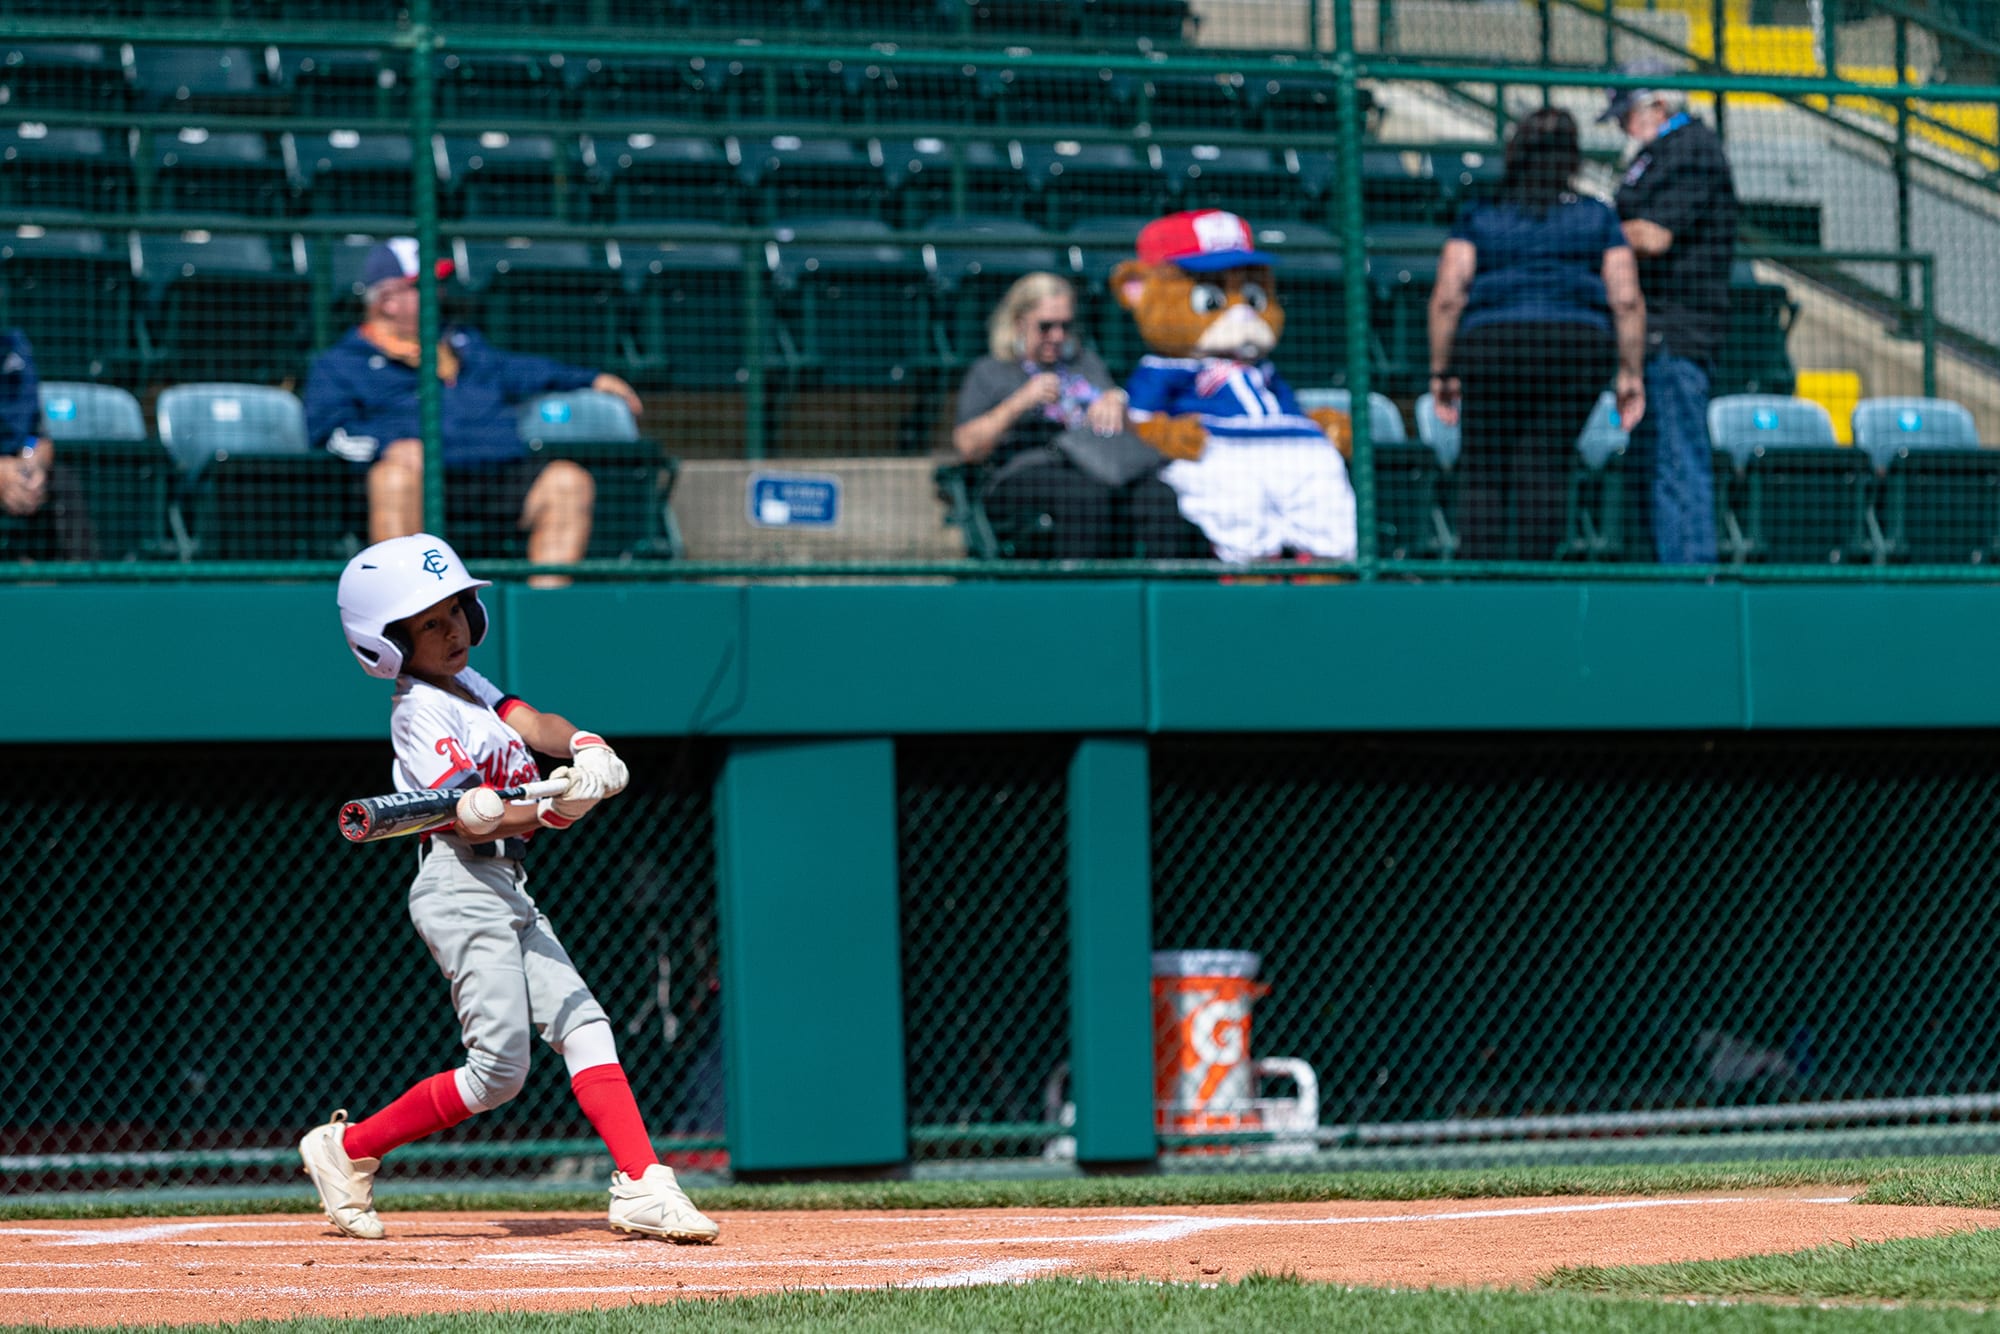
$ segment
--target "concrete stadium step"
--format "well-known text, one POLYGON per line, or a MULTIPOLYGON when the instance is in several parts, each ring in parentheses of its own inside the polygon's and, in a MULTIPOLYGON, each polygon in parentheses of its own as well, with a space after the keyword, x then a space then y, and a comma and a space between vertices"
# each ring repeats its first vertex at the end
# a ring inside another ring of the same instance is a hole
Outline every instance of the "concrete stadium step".
POLYGON ((672 502, 690 560, 777 563, 960 559, 966 554, 960 534, 945 527, 933 479, 937 458, 920 456, 800 459, 773 461, 697 459, 684 462, 672 502))

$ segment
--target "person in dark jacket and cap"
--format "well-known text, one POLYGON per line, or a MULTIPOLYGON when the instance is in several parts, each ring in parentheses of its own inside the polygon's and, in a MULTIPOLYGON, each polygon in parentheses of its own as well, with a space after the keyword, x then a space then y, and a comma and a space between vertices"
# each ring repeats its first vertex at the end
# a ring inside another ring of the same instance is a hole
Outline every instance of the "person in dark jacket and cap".
MULTIPOLYGON (((587 387, 614 394, 637 416, 643 406, 631 387, 616 375, 495 348, 470 328, 448 327, 436 351, 437 372, 441 382, 441 453, 447 473, 447 502, 462 512, 462 501, 503 508, 527 535, 527 557, 537 563, 569 563, 584 557, 591 529, 595 487, 590 474, 575 462, 557 459, 542 464, 531 458, 516 425, 516 406, 532 396, 587 387)), ((414 238, 396 237, 377 245, 365 258, 360 280, 365 292, 363 321, 316 360, 304 390, 308 432, 314 443, 368 468, 369 540, 372 544, 422 529, 423 453, 419 423, 418 248, 414 238)), ((439 262, 439 277, 450 274, 449 260, 439 262)), ((562 580, 543 577, 534 582, 553 584, 562 580)))
MULTIPOLYGON (((1653 87, 1611 89, 1599 122, 1617 124, 1634 147, 1614 202, 1625 236, 1635 255, 1647 314, 1645 377, 1646 415, 1633 432, 1626 462, 1646 481, 1648 504, 1637 507, 1633 519, 1650 528, 1654 555, 1664 564, 1707 564, 1717 560, 1710 439, 1706 423, 1707 405, 1729 324, 1729 280, 1738 223, 1738 205, 1729 164, 1716 132, 1688 112, 1683 93, 1653 87)), ((1637 550, 1645 550, 1644 532, 1632 534, 1637 550)), ((1635 66, 1627 72, 1644 77, 1657 71, 1635 66)))

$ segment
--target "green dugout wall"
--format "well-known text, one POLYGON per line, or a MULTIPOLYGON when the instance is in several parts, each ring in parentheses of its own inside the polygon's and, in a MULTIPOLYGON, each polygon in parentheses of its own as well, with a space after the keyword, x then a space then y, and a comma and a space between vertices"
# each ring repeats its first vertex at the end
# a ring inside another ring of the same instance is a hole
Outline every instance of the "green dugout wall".
MULTIPOLYGON (((1955 737, 1971 819, 1996 788, 1963 732, 2000 723, 2000 695, 1986 681, 2000 643, 2000 592, 1983 587, 1620 584, 1221 586, 1202 582, 1079 582, 793 587, 604 583, 555 592, 491 589, 496 629, 478 664, 517 693, 640 746, 692 739, 706 759, 676 779, 688 829, 713 847, 716 953, 726 985, 727 1131, 734 1167, 747 1173, 890 1168, 911 1156, 911 1102, 945 1106, 947 1096, 905 1086, 914 1050, 965 1042, 943 1004, 906 1014, 899 979, 921 975, 935 991, 966 984, 922 939, 940 898, 977 883, 1005 901, 978 935, 1035 935, 1016 957, 967 938, 962 960, 1005 958, 1047 980, 1031 1027, 1068 1050, 1079 1156, 1087 1163, 1123 1163, 1154 1154, 1146 952, 1166 933, 1201 930, 1200 889, 1223 878, 1235 829, 1297 854, 1267 882, 1310 896, 1313 828, 1207 799, 1219 733, 1243 756, 1250 785, 1268 768, 1326 794, 1329 821, 1366 824, 1368 787, 1407 777, 1364 757, 1337 772, 1243 748, 1313 736, 1574 734, 1577 753, 1619 754, 1618 733, 1783 735, 1872 729, 1955 737), (1021 742, 1046 799, 1004 813, 961 770, 965 751, 1021 742), (938 851, 935 811, 962 800, 954 829, 1009 843, 1002 865, 968 869, 938 851), (1032 862, 1034 883, 1066 886, 1039 900, 1007 877, 1032 862), (1209 834, 1191 848, 1180 813, 1193 802, 1209 834)), ((8 717, 17 776, 48 746, 164 741, 178 754, 258 754, 281 742, 347 757, 329 782, 361 782, 386 725, 386 691, 347 659, 324 586, 192 585, 0 588, 0 615, 33 686, 8 717)), ((314 858, 334 858, 331 810, 352 792, 293 785, 296 812, 326 811, 326 834, 297 835, 314 858)), ((1530 823, 1572 776, 1558 767, 1508 820, 1530 823)), ((1494 874, 1471 864, 1446 877, 1471 895, 1494 874)), ((1869 746, 1852 742, 1841 763, 1866 770, 1869 746)), ((1750 757, 1745 772, 1780 784, 1766 759, 1750 757)), ((1244 910, 1281 922, 1285 909, 1265 903, 1244 910)), ((33 873, 17 848, 7 878, 33 873)), ((1905 796, 1928 781, 1916 764, 1905 796)), ((1424 781, 1452 784, 1450 764, 1424 781)))

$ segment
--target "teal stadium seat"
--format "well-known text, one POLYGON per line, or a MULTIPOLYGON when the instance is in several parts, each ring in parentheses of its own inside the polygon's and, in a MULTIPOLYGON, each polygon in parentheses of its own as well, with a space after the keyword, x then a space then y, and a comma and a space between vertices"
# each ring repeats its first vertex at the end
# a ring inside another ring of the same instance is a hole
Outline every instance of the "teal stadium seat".
POLYGON ((1026 129, 1072 127, 1082 131, 1131 122, 1131 83, 1108 69, 1010 66, 981 75, 974 84, 995 123, 1026 129))
POLYGON ((556 22, 561 11, 551 0, 434 0, 433 17, 442 23, 480 24, 518 28, 544 26, 556 22))
MULTIPOLYGON (((1409 441, 1401 413, 1385 395, 1369 394, 1369 424, 1375 489, 1377 548, 1384 560, 1448 558, 1457 546, 1445 508, 1446 478, 1439 448, 1432 440, 1409 441)), ((1297 391, 1303 409, 1328 408, 1351 413, 1352 395, 1345 388, 1311 388, 1297 391)))
POLYGON ((178 384, 160 392, 154 412, 160 441, 184 473, 197 475, 217 460, 229 457, 302 456, 309 453, 303 408, 296 396, 283 389, 259 385, 227 383, 178 384))
POLYGON ((1257 123, 1253 128, 1279 132, 1298 131, 1314 134, 1331 133, 1339 122, 1335 81, 1331 76, 1309 71, 1301 71, 1294 74, 1265 76, 1251 99, 1257 123))
POLYGON ((411 218, 414 208, 412 173, 416 154, 410 137, 400 134, 363 133, 349 129, 302 131, 292 137, 304 201, 314 215, 383 219, 411 218))
POLYGON ((1578 438, 1578 464, 1572 473, 1568 505, 1567 531, 1561 557, 1591 561, 1621 560, 1639 554, 1626 551, 1626 535, 1631 529, 1628 507, 1643 500, 1628 482, 1625 466, 1630 434, 1622 427, 1613 392, 1602 393, 1578 438))
POLYGON ((290 92, 295 110, 301 117, 346 117, 402 121, 408 120, 408 81, 404 76, 404 57, 395 52, 364 48, 317 48, 285 46, 280 54, 280 77, 290 92))
POLYGON ((972 40, 982 44, 1005 38, 1016 38, 1037 41, 1074 42, 1082 37, 1084 28, 1082 0, 967 0, 966 18, 972 40))
MULTIPOLYGON (((741 390, 749 381, 745 296, 744 247, 730 242, 661 242, 648 245, 623 242, 620 273, 635 310, 634 382, 682 391, 741 390)), ((768 318, 762 322, 767 366, 780 364, 776 328, 768 318)))
POLYGON ((134 274, 125 239, 90 230, 25 226, 0 235, 0 327, 22 327, 35 348, 39 374, 58 379, 98 380, 124 377, 136 359, 134 274))
POLYGON ((620 136, 584 136, 579 145, 583 167, 598 199, 598 214, 616 223, 670 220, 734 225, 749 220, 754 183, 725 145, 707 137, 661 136, 643 132, 620 136))
POLYGON ((1376 148, 1362 151, 1361 182, 1364 221, 1372 229, 1388 224, 1433 224, 1444 220, 1447 198, 1445 184, 1439 180, 1432 154, 1421 150, 1376 148))
POLYGON ((854 89, 860 122, 906 136, 962 127, 999 125, 1010 112, 1032 112, 1035 108, 1024 101, 1007 99, 1002 80, 1004 69, 987 66, 900 64, 865 67, 854 89))
POLYGON ((1313 204, 1296 150, 1197 144, 1162 148, 1163 167, 1176 209, 1222 208, 1242 214, 1256 223, 1271 223, 1304 218, 1313 204))
POLYGON ((587 389, 537 397, 520 406, 519 433, 531 452, 543 458, 571 458, 591 473, 597 487, 589 559, 680 556, 682 545, 670 502, 678 465, 654 442, 643 439, 627 406, 613 395, 587 389))
POLYGON ((1806 563, 1882 562, 1888 553, 1871 509, 1873 469, 1866 451, 1838 447, 1827 411, 1815 402, 1779 395, 1732 395, 1711 399, 1707 415, 1711 441, 1724 467, 1718 467, 1719 546, 1722 559, 1733 562, 1806 563))
POLYGON ((1323 228, 1290 219, 1262 226, 1253 218, 1258 246, 1281 257, 1275 276, 1279 297, 1288 317, 1276 360, 1293 383, 1342 385, 1348 379, 1350 342, 1347 329, 1345 267, 1336 236, 1323 228))
MULTIPOLYGON (((1381 393, 1370 392, 1368 426, 1372 443, 1402 444, 1409 443, 1406 426, 1399 410, 1391 399, 1381 393)), ((1348 389, 1336 387, 1299 388, 1296 392, 1301 408, 1308 410, 1328 408, 1351 415, 1352 399, 1348 389)))
POLYGON ((1228 72, 1209 75, 1152 75, 1139 82, 1126 120, 1161 130, 1230 132, 1254 128, 1259 104, 1251 86, 1240 72, 1228 72))
POLYGON ((697 57, 680 59, 592 55, 566 60, 563 71, 570 86, 570 94, 583 120, 656 121, 722 121, 727 113, 726 91, 736 79, 734 62, 697 57))
POLYGON ((574 137, 489 130, 475 136, 445 135, 442 141, 446 166, 444 198, 452 216, 469 220, 566 221, 571 215, 571 189, 582 178, 574 137))
POLYGON ((244 233, 139 234, 134 250, 142 295, 139 346, 145 371, 163 382, 213 381, 271 383, 301 375, 310 353, 310 291, 304 242, 297 239, 244 233))
POLYGON ((23 122, 0 128, 0 205, 16 211, 78 210, 127 211, 134 205, 137 193, 133 166, 122 136, 110 136, 98 129, 23 122))
POLYGON ((1083 33, 1086 37, 1140 46, 1144 49, 1175 46, 1194 40, 1199 17, 1188 0, 1081 0, 1083 33))
POLYGON ((1438 458, 1440 467, 1448 471, 1454 469, 1462 450, 1462 430, 1458 423, 1445 423, 1438 416, 1434 395, 1427 392, 1417 399, 1414 410, 1418 436, 1421 441, 1432 448, 1438 458))
POLYGON ((777 313, 791 369, 825 384, 861 388, 886 388, 916 383, 919 373, 940 363, 930 325, 929 279, 917 252, 889 242, 886 223, 839 219, 800 219, 778 225, 777 259, 773 274, 777 313))
POLYGON ((1370 224, 1367 230, 1371 303, 1371 355, 1376 357, 1384 392, 1417 392, 1428 383, 1428 303, 1435 284, 1440 251, 1449 229, 1427 224, 1370 224))
POLYGON ((126 110, 135 93, 130 67, 124 62, 119 45, 96 43, 9 43, 0 53, 0 103, 29 120, 49 110, 76 110, 112 114, 126 110))
POLYGON ((289 110, 289 96, 283 82, 283 68, 274 48, 245 46, 201 47, 134 45, 132 75, 138 101, 148 109, 197 115, 224 114, 282 114, 289 110))
POLYGON ((152 199, 155 209, 168 212, 228 213, 277 218, 288 212, 293 194, 293 176, 286 164, 286 148, 261 132, 214 131, 202 126, 190 125, 151 134, 152 199))
POLYGON ((550 120, 565 116, 569 84, 562 71, 567 62, 549 56, 469 54, 453 52, 436 58, 440 117, 492 124, 521 119, 550 120))
POLYGON ((155 411, 159 440, 181 469, 169 520, 184 556, 202 560, 285 559, 343 559, 361 547, 366 517, 360 470, 332 455, 308 447, 302 403, 286 390, 254 384, 201 383, 177 385, 160 393, 155 411))
POLYGON ((2000 558, 2000 452, 1981 447, 1973 415, 1961 404, 1937 398, 1880 397, 1861 400, 1852 416, 1855 447, 1870 456, 1878 475, 1876 512, 1893 560, 1910 563, 1985 564, 2000 558))
POLYGON ((1020 141, 1009 152, 1018 153, 1031 197, 1032 216, 1055 231, 1087 218, 1138 215, 1156 216, 1165 211, 1171 194, 1163 169, 1161 150, 1156 144, 1137 148, 1128 143, 1067 140, 1020 141))
POLYGON ((1739 261, 1731 268, 1729 321, 1710 394, 1717 396, 1744 394, 1791 395, 1796 386, 1796 369, 1788 347, 1788 335, 1798 307, 1782 284, 1760 282, 1750 262, 1739 261))
POLYGON ((622 370, 631 359, 624 283, 604 244, 575 240, 536 240, 513 238, 502 241, 456 239, 452 243, 455 297, 465 305, 466 315, 495 346, 597 368, 622 370))
POLYGON ((1434 146, 1430 153, 1433 174, 1444 194, 1444 216, 1453 217, 1464 204, 1490 197, 1504 178, 1504 145, 1496 144, 1460 148, 1434 146))
POLYGON ((164 557, 175 553, 168 536, 166 514, 174 468, 172 459, 149 435, 139 403, 130 393, 115 386, 83 382, 43 380, 40 384, 41 434, 55 444, 63 467, 73 472, 87 504, 100 558, 115 561, 164 557))
POLYGON ((767 63, 758 71, 766 87, 762 100, 764 111, 777 119, 831 130, 835 126, 863 122, 867 104, 862 94, 863 85, 870 82, 867 66, 853 66, 841 61, 788 61, 767 63))
POLYGON ((782 135, 764 139, 740 141, 740 153, 746 175, 753 181, 762 221, 794 217, 881 219, 885 189, 880 150, 849 139, 816 139, 782 135))
POLYGON ((1022 168, 1006 145, 980 139, 947 139, 940 137, 879 140, 884 188, 888 192, 890 215, 908 229, 948 215, 1021 215, 1026 207, 1028 193, 1022 168))

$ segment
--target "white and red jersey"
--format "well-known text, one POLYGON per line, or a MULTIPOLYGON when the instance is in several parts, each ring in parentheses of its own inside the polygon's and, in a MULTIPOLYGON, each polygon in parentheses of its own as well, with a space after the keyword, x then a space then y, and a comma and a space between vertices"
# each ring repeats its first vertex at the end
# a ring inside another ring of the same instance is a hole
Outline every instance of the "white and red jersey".
POLYGON ((397 791, 418 791, 478 786, 509 787, 540 780, 538 764, 520 735, 505 722, 509 713, 523 704, 468 667, 453 679, 479 701, 478 705, 410 676, 398 676, 393 700, 391 732, 395 755, 393 780, 397 791))

